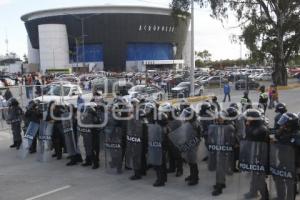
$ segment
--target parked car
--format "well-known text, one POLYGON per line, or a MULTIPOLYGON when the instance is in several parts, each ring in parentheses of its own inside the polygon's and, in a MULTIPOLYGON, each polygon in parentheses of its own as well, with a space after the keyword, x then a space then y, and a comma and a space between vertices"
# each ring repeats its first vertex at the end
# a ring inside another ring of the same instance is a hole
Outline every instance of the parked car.
MULTIPOLYGON (((82 94, 82 91, 79 85, 71 84, 54 84, 52 85, 51 85, 49 90, 46 94, 36 98, 33 100, 38 100, 42 102, 42 103, 46 103, 46 104, 52 101, 59 102, 65 102, 75 105, 73 106, 77 106, 77 99, 79 94, 82 94)), ((92 94, 90 93, 91 94, 86 94, 82 95, 82 97, 87 103, 92 98, 92 94)))
POLYGON ((263 73, 261 74, 260 74, 254 78, 257 80, 266 81, 268 81, 272 80, 272 75, 269 73, 263 73))
POLYGON ((220 84, 220 83, 223 84, 227 81, 222 77, 218 76, 212 76, 208 78, 200 81, 201 83, 201 84, 205 85, 209 85, 220 84))
POLYGON ((257 89, 259 87, 259 83, 255 81, 252 79, 248 79, 248 83, 247 83, 246 79, 240 79, 242 80, 238 80, 235 84, 235 89, 238 90, 242 89, 246 89, 246 88, 248 84, 248 89, 250 90, 253 89, 257 89))
MULTIPOLYGON (((178 84, 178 85, 171 89, 171 94, 173 98, 184 97, 188 97, 190 95, 190 91, 191 83, 189 82, 182 82, 178 84)), ((203 93, 204 92, 203 85, 202 86, 199 82, 195 82, 195 95, 197 96, 201 96, 203 93)))
POLYGON ((153 85, 148 85, 150 86, 144 85, 138 85, 131 87, 128 91, 128 95, 124 97, 128 99, 139 97, 147 98, 151 98, 158 101, 162 100, 164 98, 165 94, 164 90, 157 86, 153 85))

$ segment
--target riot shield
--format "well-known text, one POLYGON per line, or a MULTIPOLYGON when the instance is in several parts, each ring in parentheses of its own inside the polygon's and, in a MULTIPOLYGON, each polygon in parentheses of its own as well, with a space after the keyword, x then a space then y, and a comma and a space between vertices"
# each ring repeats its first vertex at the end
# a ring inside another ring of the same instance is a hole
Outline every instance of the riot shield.
POLYGON ((268 144, 263 142, 259 142, 244 140, 240 141, 240 162, 239 166, 240 170, 239 179, 237 189, 238 187, 238 191, 239 199, 268 199, 268 190, 266 181, 266 177, 268 172, 268 155, 269 157, 268 148, 268 144))
MULTIPOLYGON (((86 161, 91 161, 93 153, 92 150, 92 133, 90 128, 79 126, 77 126, 78 135, 79 134, 81 135, 83 139, 83 143, 85 151, 86 157, 86 161)), ((69 134, 71 133, 70 130, 67 134, 69 134)), ((68 138, 72 138, 70 137, 68 136, 68 138)), ((74 138, 74 133, 73 136, 74 138)), ((66 133, 64 134, 66 135, 66 133)), ((72 140, 73 142, 73 139, 72 140)), ((71 140, 70 141, 71 143, 71 140)))
POLYGON ((230 174, 230 176, 233 172, 233 161, 235 138, 235 131, 233 126, 231 125, 210 125, 208 131, 208 136, 207 141, 209 154, 208 167, 210 171, 216 170, 217 177, 216 183, 220 183, 225 184, 225 176, 226 174, 230 174))
POLYGON ((151 124, 150 122, 147 126, 148 132, 147 130, 148 136, 148 152, 147 163, 151 165, 158 166, 162 165, 162 156, 163 152, 162 152, 163 132, 163 127, 156 123, 151 124))
POLYGON ((143 122, 139 120, 131 119, 132 120, 128 120, 127 125, 126 145, 126 166, 132 169, 140 169, 141 167, 142 158, 143 144, 143 122))
POLYGON ((64 113, 62 117, 65 119, 63 121, 62 119, 62 124, 64 136, 66 146, 67 150, 67 152, 69 155, 70 156, 74 156, 79 153, 79 151, 77 147, 76 141, 73 128, 73 123, 72 119, 67 119, 67 117, 71 114, 69 113, 64 113))
POLYGON ((41 162, 47 162, 50 160, 51 156, 51 140, 53 128, 53 124, 45 121, 41 121, 39 131, 38 141, 37 152, 37 160, 41 162))
POLYGON ((198 148, 200 143, 200 139, 197 136, 197 134, 194 128, 191 123, 187 122, 185 122, 178 128, 169 134, 168 136, 170 140, 178 149, 181 152, 182 158, 186 160, 186 162, 191 163, 197 163, 197 156, 198 148))
POLYGON ((119 174, 122 173, 123 152, 122 146, 123 147, 122 143, 123 131, 121 127, 119 126, 109 126, 104 129, 105 137, 105 164, 106 172, 111 174, 115 174, 115 173, 119 174))
POLYGON ((274 143, 276 144, 270 144, 270 176, 271 174, 270 181, 270 195, 271 199, 290 200, 294 200, 296 193, 296 176, 295 157, 295 153, 294 148, 295 147, 281 144, 274 143))
POLYGON ((37 134, 40 126, 40 124, 34 122, 30 122, 23 139, 22 144, 22 145, 19 151, 19 155, 18 155, 21 159, 25 159, 28 156, 29 150, 32 144, 33 140, 37 134))

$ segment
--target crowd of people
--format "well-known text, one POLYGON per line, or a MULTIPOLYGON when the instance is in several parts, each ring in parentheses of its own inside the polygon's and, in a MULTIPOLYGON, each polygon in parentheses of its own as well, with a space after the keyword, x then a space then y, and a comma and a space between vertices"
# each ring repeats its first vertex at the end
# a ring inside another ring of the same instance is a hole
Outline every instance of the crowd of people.
POLYGON ((7 121, 11 126, 13 137, 13 144, 9 147, 18 149, 23 159, 30 153, 37 153, 40 161, 48 161, 51 156, 60 161, 63 157, 63 153, 68 153, 69 162, 65 165, 70 166, 80 164, 85 167, 99 168, 100 151, 104 150, 106 170, 119 174, 125 169, 131 169, 133 173, 129 180, 138 180, 147 175, 148 169, 154 169, 156 173, 156 180, 152 186, 158 187, 166 185, 168 173, 175 173, 176 177, 182 177, 185 163, 188 165, 189 173, 185 180, 189 186, 197 185, 199 181, 199 173, 198 160, 200 142, 204 141, 207 156, 203 158, 207 165, 209 171, 215 172, 216 183, 213 187, 212 196, 221 195, 226 187, 226 176, 236 173, 246 173, 250 174, 249 191, 243 198, 247 199, 256 198, 259 194, 262 200, 270 199, 266 178, 272 177, 276 186, 276 199, 285 200, 295 199, 298 176, 296 169, 300 167, 300 136, 299 119, 297 115, 288 111, 284 103, 274 102, 276 115, 273 127, 269 127, 268 121, 265 116, 269 96, 264 87, 260 87, 259 107, 255 107, 245 91, 240 103, 231 103, 228 108, 221 108, 216 97, 201 103, 199 112, 194 111, 187 99, 180 99, 178 107, 168 103, 159 104, 153 100, 133 98, 130 102, 121 97, 116 97, 112 102, 106 102, 99 93, 95 92, 91 102, 80 101, 77 106, 52 102, 47 105, 47 110, 39 101, 30 101, 25 111, 21 109, 17 100, 11 97, 8 103, 9 108, 7 121), (80 147, 81 139, 83 143, 85 155, 82 155, 80 147), (21 136, 23 124, 24 136, 21 136))

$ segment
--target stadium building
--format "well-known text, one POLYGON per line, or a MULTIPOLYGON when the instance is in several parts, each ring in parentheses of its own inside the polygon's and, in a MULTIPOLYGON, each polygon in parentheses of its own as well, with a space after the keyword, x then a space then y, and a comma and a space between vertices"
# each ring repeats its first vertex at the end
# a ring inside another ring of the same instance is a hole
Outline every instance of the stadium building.
POLYGON ((96 6, 92 7, 79 7, 54 9, 38 11, 26 14, 20 18, 24 21, 28 36, 28 56, 29 64, 38 66, 39 70, 43 72, 54 70, 66 70, 71 68, 75 71, 99 71, 101 70, 118 72, 123 71, 145 71, 146 69, 153 68, 163 69, 185 64, 184 61, 186 56, 184 51, 190 20, 183 18, 176 20, 171 14, 171 10, 166 8, 131 6, 96 6))

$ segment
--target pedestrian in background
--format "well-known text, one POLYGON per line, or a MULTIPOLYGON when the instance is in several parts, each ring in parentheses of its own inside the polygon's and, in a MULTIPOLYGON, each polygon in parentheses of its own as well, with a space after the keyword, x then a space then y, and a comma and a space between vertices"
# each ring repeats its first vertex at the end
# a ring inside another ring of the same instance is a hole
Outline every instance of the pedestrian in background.
POLYGON ((230 103, 231 99, 230 94, 231 93, 231 89, 228 81, 225 82, 227 83, 225 83, 223 88, 224 92, 224 97, 223 102, 226 102, 227 96, 228 98, 230 103))

